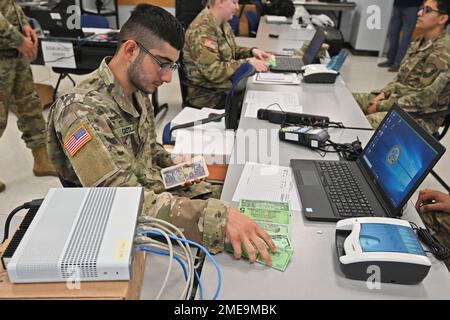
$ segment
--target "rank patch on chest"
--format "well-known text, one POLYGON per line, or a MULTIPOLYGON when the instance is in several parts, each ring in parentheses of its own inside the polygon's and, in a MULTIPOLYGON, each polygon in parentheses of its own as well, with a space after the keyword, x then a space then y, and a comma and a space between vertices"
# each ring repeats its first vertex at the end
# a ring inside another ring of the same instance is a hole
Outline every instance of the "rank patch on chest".
POLYGON ((84 126, 80 126, 73 134, 69 136, 69 138, 65 141, 64 146, 65 148, 68 152, 71 157, 72 157, 86 144, 92 139, 92 137, 88 131, 86 130, 84 126))

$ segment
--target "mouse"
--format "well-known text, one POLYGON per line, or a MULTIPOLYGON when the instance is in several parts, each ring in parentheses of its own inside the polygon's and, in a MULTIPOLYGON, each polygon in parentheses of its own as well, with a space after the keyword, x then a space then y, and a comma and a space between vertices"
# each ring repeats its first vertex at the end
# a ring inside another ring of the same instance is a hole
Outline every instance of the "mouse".
POLYGON ((271 38, 277 38, 280 36, 278 34, 274 34, 270 33, 269 36, 271 38))

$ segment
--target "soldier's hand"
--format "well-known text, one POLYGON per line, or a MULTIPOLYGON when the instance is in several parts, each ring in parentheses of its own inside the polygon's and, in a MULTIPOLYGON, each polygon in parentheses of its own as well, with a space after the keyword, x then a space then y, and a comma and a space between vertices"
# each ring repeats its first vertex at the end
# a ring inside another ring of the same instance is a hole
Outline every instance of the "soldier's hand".
POLYGON ((266 72, 268 71, 268 67, 265 62, 254 57, 249 59, 248 58, 248 62, 255 68, 257 72, 266 72))
POLYGON ((450 195, 434 190, 429 189, 425 189, 420 191, 418 199, 415 206, 417 210, 421 212, 440 211, 450 213, 450 195))
POLYGON ((369 102, 372 104, 377 103, 381 101, 386 99, 384 92, 382 92, 380 93, 369 102))
POLYGON ((249 257, 250 262, 255 262, 257 257, 257 250, 268 265, 272 264, 271 258, 266 248, 266 243, 272 252, 276 252, 276 247, 271 238, 256 222, 241 213, 236 208, 231 208, 230 211, 226 228, 226 236, 230 241, 234 250, 234 255, 236 259, 240 259, 242 252, 241 246, 244 245, 249 257))
POLYGON ((377 107, 379 102, 374 102, 376 103, 373 103, 369 106, 367 110, 367 114, 371 114, 377 112, 377 107))
POLYGON ((271 59, 272 57, 272 55, 265 52, 259 49, 255 48, 252 51, 252 56, 256 58, 263 61, 267 61, 271 59))
POLYGON ((29 25, 26 26, 24 26, 23 30, 25 37, 30 38, 34 44, 37 50, 38 43, 37 34, 29 25))
POLYGON ((37 55, 37 49, 31 39, 32 38, 25 37, 23 42, 21 46, 17 48, 20 53, 21 53, 23 57, 31 61, 35 60, 37 55))

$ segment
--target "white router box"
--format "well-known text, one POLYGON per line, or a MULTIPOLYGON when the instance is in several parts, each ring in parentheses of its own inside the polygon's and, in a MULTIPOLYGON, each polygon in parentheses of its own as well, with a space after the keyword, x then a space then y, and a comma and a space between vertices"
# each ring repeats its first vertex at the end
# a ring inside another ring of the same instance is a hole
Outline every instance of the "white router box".
POLYGON ((132 254, 137 218, 141 211, 143 196, 143 188, 139 187, 121 188, 76 188, 50 189, 45 199, 28 229, 13 256, 6 266, 11 283, 50 282, 129 280, 131 276, 132 254))

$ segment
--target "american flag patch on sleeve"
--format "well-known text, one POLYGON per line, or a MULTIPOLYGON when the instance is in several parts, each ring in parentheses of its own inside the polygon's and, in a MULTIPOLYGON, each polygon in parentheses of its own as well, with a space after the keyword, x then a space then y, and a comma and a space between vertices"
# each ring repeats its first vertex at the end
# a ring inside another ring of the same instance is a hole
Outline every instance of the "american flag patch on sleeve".
POLYGON ((65 148, 68 152, 71 157, 72 157, 88 142, 92 139, 92 137, 88 131, 86 130, 84 126, 80 126, 73 134, 69 136, 69 138, 65 141, 64 146, 65 148))

